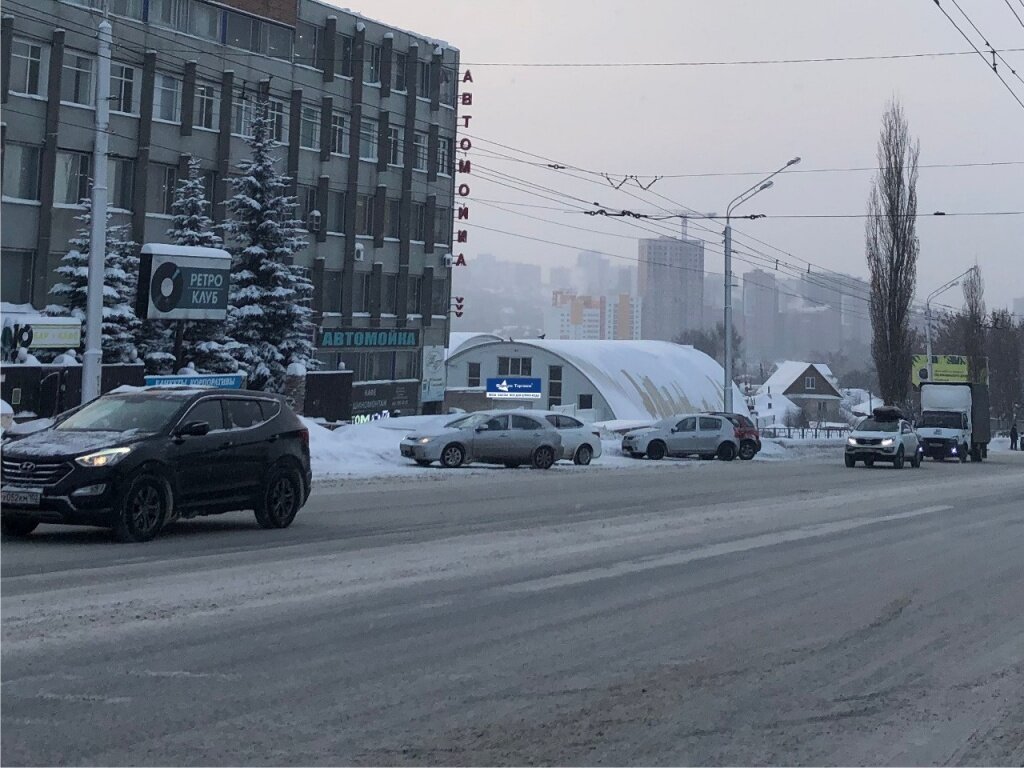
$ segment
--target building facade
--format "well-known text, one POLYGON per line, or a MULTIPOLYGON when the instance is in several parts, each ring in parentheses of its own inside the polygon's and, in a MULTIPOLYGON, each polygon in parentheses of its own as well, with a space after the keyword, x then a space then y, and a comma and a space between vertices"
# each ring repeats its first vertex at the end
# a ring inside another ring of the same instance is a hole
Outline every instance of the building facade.
MULTIPOLYGON (((414 382, 420 379, 425 354, 447 344, 449 309, 457 111, 458 51, 437 41, 378 23, 316 0, 106 0, 113 29, 109 142, 109 203, 113 224, 129 224, 135 242, 166 242, 175 184, 192 155, 201 161, 215 220, 221 220, 231 190, 226 182, 249 152, 244 140, 259 99, 268 98, 281 171, 290 176, 309 245, 294 257, 313 279, 319 360, 328 368, 348 367, 358 382, 414 382), (393 334, 365 333, 392 329, 411 331, 393 334)), ((55 269, 65 252, 90 189, 97 62, 98 0, 12 0, 3 7, 3 300, 40 306, 49 304, 55 269)))
POLYGON ((744 274, 742 294, 744 322, 743 352, 749 362, 757 363, 773 360, 779 352, 779 292, 774 274, 757 268, 744 274))
POLYGON ((638 241, 638 291, 642 304, 642 339, 671 341, 684 331, 701 329, 703 319, 704 287, 704 241, 685 238, 673 238, 664 236, 656 239, 642 239, 638 241))
POLYGON ((572 340, 640 340, 641 303, 637 298, 629 294, 606 296, 581 295, 566 291, 555 291, 552 295, 551 306, 545 309, 544 330, 546 338, 572 340))

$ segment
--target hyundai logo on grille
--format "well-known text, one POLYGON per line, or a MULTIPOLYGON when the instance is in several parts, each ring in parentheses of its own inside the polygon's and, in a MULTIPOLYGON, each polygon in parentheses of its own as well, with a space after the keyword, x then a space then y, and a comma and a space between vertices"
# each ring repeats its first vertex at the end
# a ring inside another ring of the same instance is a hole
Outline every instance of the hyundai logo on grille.
POLYGON ((20 465, 21 471, 26 472, 33 472, 36 467, 35 463, 31 462, 25 462, 20 465))

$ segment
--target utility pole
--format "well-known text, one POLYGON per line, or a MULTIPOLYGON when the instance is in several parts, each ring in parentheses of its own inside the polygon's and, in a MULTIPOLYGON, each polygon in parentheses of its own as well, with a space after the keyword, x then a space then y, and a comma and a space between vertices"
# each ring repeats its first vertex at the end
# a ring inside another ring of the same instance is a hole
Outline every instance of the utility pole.
POLYGON ((83 359, 82 402, 88 402, 101 395, 102 357, 102 321, 105 275, 107 199, 107 170, 110 80, 112 25, 105 17, 99 24, 93 165, 93 184, 91 198, 91 222, 88 272, 86 326, 86 348, 83 359))
POLYGON ((732 200, 727 208, 724 236, 725 241, 724 310, 725 359, 724 364, 723 401, 725 412, 733 412, 733 403, 732 298, 732 232, 730 223, 732 210, 757 194, 771 187, 774 183, 771 179, 788 168, 800 162, 800 157, 794 157, 782 167, 732 200))

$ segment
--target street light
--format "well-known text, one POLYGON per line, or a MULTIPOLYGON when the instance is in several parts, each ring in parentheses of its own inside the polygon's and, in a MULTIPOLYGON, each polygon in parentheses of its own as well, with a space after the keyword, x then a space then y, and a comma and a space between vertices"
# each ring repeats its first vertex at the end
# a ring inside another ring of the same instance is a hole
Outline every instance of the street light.
POLYGON ((771 179, 788 168, 799 163, 802 158, 794 157, 783 166, 742 193, 731 201, 727 208, 724 236, 725 240, 724 315, 725 355, 723 400, 725 412, 731 412, 733 408, 732 383, 733 376, 732 347, 732 236, 730 220, 733 209, 739 206, 759 193, 772 187, 774 183, 771 179))
POLYGON ((959 284, 960 280, 978 269, 977 265, 975 265, 929 294, 926 300, 926 344, 927 366, 927 378, 929 382, 933 382, 933 360, 932 355, 931 324, 930 302, 939 295, 959 284))

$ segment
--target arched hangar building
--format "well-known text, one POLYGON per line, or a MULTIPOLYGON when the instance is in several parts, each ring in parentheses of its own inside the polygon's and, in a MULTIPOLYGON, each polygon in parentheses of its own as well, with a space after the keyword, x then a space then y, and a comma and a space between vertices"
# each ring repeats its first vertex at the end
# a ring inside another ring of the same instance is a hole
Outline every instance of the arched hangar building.
MULTIPOLYGON (((723 368, 714 359, 695 348, 662 341, 495 340, 479 334, 451 347, 448 360, 446 406, 474 410, 506 406, 554 410, 574 414, 592 421, 647 420, 662 418, 678 413, 723 410, 723 368), (540 398, 530 400, 500 400, 487 398, 487 379, 535 378, 540 380, 540 398)), ((744 398, 733 383, 733 406, 743 408, 744 398)))

